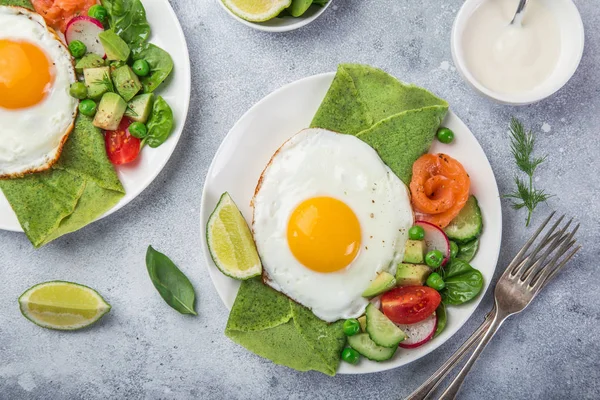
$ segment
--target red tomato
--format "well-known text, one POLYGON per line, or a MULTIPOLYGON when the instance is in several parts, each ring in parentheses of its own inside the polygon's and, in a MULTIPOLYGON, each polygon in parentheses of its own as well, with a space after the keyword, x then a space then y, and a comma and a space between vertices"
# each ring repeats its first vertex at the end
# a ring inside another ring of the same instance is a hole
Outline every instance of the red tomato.
POLYGON ((412 324, 424 320, 434 312, 441 302, 441 296, 437 291, 429 287, 421 286, 409 286, 405 287, 399 287, 391 290, 383 294, 381 298, 382 310, 389 319, 398 324, 412 324))
POLYGON ((119 165, 131 162, 136 159, 140 151, 141 140, 130 135, 128 128, 131 122, 128 118, 122 118, 122 119, 116 131, 105 131, 105 138, 106 150, 109 160, 115 165, 119 165))

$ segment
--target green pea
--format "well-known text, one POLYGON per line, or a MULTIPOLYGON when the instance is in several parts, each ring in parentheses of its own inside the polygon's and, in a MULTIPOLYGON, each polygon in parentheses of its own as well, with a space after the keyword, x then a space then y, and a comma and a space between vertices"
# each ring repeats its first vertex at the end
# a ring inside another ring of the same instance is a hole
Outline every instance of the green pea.
POLYGON ((439 250, 432 250, 427 253, 425 257, 425 261, 428 266, 432 268, 437 268, 441 266, 444 259, 444 254, 439 250))
POLYGON ((87 49, 86 45, 82 42, 78 40, 73 40, 75 41, 70 42, 68 46, 71 53, 73 57, 77 58, 81 58, 82 57, 86 54, 87 50, 87 49))
POLYGON ((455 258, 458 253, 459 249, 457 244, 453 241, 450 241, 450 252, 451 258, 455 258))
POLYGON ((426 285, 438 291, 440 291, 445 288, 445 283, 442 278, 440 274, 434 272, 429 275, 429 276, 426 281, 426 285))
POLYGON ((77 99, 81 100, 86 98, 88 94, 88 91, 86 85, 82 82, 76 82, 72 84, 71 84, 69 92, 71 96, 77 99))
POLYGON ((349 363, 354 365, 358 363, 360 359, 360 357, 359 353, 355 350, 351 348, 345 348, 342 353, 342 360, 349 363))
POLYGON ((348 319, 344 321, 343 326, 343 332, 348 336, 352 336, 360 332, 361 328, 360 329, 360 324, 357 319, 348 319))
POLYGON ((141 139, 145 138, 147 134, 147 126, 140 122, 134 122, 130 124, 128 128, 130 135, 135 137, 141 139))
POLYGON ((412 240, 423 240, 425 236, 425 233, 424 228, 418 225, 414 225, 416 226, 412 226, 409 230, 409 239, 412 240))
POLYGON ((88 11, 88 16, 89 16, 103 22, 105 21, 108 15, 107 9, 104 7, 100 5, 95 5, 91 7, 90 7, 88 11))
POLYGON ((147 61, 146 61, 142 59, 135 61, 132 66, 132 69, 136 75, 140 76, 144 76, 148 75, 150 71, 150 67, 147 61))
POLYGON ((454 138, 454 134, 453 131, 448 128, 444 127, 438 129, 437 133, 437 137, 440 142, 446 144, 448 144, 452 142, 454 138))
POLYGON ((95 102, 94 101, 90 99, 85 99, 87 100, 82 100, 79 105, 79 112, 82 114, 90 117, 95 115, 97 106, 95 102))

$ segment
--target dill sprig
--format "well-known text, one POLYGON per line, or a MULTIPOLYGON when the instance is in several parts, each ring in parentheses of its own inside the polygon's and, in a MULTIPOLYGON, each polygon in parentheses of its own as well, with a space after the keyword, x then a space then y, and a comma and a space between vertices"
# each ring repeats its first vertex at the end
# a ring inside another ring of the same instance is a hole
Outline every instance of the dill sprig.
POLYGON ((103 85, 106 89, 106 91, 111 92, 115 92, 114 84, 113 83, 108 74, 105 73, 102 79, 95 80, 93 83, 96 85, 103 85))
POLYGON ((510 129, 511 150, 518 168, 527 175, 528 179, 523 179, 519 176, 515 176, 516 190, 503 196, 512 199, 512 207, 516 210, 524 208, 528 209, 528 214, 526 222, 526 226, 530 225, 532 213, 539 203, 546 201, 554 195, 547 194, 543 189, 535 189, 533 176, 538 166, 546 160, 547 156, 541 157, 534 157, 533 152, 535 144, 535 136, 531 131, 527 132, 521 123, 514 117, 511 122, 510 129))

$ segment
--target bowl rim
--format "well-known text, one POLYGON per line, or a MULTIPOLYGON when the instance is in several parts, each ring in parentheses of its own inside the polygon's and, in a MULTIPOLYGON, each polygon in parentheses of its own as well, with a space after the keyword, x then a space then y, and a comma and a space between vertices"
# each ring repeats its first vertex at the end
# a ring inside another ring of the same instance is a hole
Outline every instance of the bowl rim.
POLYGON ((530 93, 505 94, 494 91, 484 86, 472 75, 467 66, 463 54, 458 50, 462 48, 462 32, 470 15, 478 5, 488 0, 465 0, 456 16, 452 27, 451 36, 451 52, 453 61, 456 68, 464 80, 472 88, 483 95, 502 104, 511 105, 526 105, 538 102, 549 97, 554 94, 567 84, 574 75, 580 64, 584 52, 585 44, 585 37, 583 21, 576 5, 572 0, 562 0, 568 7, 572 7, 574 17, 571 25, 573 29, 578 31, 576 33, 581 44, 577 50, 577 58, 565 75, 565 79, 548 79, 543 84, 544 91, 534 91, 530 93))
POLYGON ((297 21, 291 24, 278 26, 270 26, 257 22, 253 22, 245 20, 236 15, 224 4, 222 0, 215 0, 230 16, 239 22, 247 26, 260 31, 274 33, 287 32, 301 28, 311 23, 324 13, 334 0, 330 0, 315 13, 308 17, 299 17, 295 18, 297 21))

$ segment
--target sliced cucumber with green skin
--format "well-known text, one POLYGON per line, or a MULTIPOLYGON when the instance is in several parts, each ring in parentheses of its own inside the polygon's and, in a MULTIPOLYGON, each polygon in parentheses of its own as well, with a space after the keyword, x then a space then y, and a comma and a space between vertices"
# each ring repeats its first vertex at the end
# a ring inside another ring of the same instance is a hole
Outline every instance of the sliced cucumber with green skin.
POLYGON ((481 234, 483 226, 481 211, 475 196, 471 195, 463 208, 460 212, 450 223, 444 230, 449 239, 453 240, 458 243, 466 243, 475 239, 481 234))
POLYGON ((366 330, 372 340, 378 345, 383 347, 394 348, 398 346, 398 344, 406 338, 405 333, 399 328, 386 316, 372 304, 368 304, 365 314, 366 318, 366 330))
POLYGON ((371 339, 368 333, 362 333, 348 337, 348 344, 355 350, 368 359, 374 361, 386 361, 393 357, 397 348, 397 347, 390 348, 379 346, 371 339))

